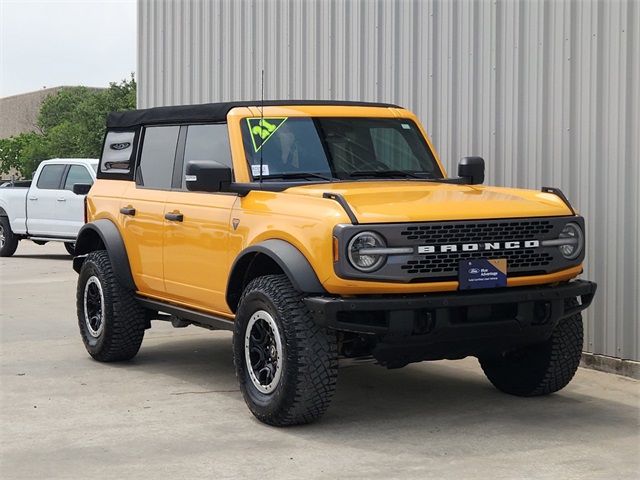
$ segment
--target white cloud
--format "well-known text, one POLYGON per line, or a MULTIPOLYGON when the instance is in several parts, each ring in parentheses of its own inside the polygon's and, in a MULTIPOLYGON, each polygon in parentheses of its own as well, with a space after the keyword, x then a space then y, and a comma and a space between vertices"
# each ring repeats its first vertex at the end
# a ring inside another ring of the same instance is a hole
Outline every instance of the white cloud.
POLYGON ((109 81, 118 81, 129 76, 136 69, 136 0, 0 0, 0 97, 22 93, 43 88, 64 85, 108 86, 109 81))

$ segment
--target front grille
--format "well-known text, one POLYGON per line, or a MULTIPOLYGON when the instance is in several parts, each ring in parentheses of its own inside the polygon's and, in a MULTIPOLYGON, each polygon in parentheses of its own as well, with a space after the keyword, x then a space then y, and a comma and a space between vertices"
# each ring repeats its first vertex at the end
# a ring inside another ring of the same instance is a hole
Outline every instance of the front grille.
POLYGON ((438 243, 465 243, 480 242, 492 240, 512 241, 519 240, 537 239, 549 233, 554 228, 549 220, 522 220, 519 221, 483 222, 436 224, 412 225, 401 231, 401 235, 408 240, 427 242, 431 244, 438 243))
POLYGON ((509 271, 525 269, 536 271, 545 271, 548 266, 552 263, 553 257, 547 253, 538 253, 531 249, 523 249, 521 250, 509 250, 485 252, 451 252, 435 254, 427 258, 416 260, 410 260, 400 267, 409 274, 420 275, 444 274, 457 275, 458 269, 459 261, 464 259, 480 257, 490 259, 506 258, 509 271))
POLYGON ((579 264, 583 256, 574 260, 568 260, 562 257, 557 246, 547 246, 531 247, 524 244, 529 240, 541 241, 558 238, 564 226, 569 220, 584 225, 581 217, 546 217, 485 220, 454 221, 394 224, 358 225, 341 225, 336 227, 334 234, 345 248, 356 233, 365 230, 374 230, 384 237, 388 247, 414 247, 414 253, 388 256, 386 263, 376 272, 365 273, 355 270, 348 262, 346 252, 335 265, 337 273, 344 278, 351 278, 412 283, 417 282, 457 280, 459 261, 472 258, 507 259, 507 276, 539 275, 558 271, 579 264), (464 251, 462 246, 466 244, 479 244, 475 251, 464 251), (419 253, 419 247, 432 246, 435 253, 419 253), (521 248, 507 248, 506 242, 521 242, 521 248), (447 247, 445 252, 440 251, 443 245, 455 245, 458 251, 452 251, 447 247), (484 245, 500 243, 498 249, 484 245))
MULTIPOLYGON (((549 220, 541 219, 539 220, 529 220, 473 222, 456 222, 432 224, 410 225, 401 231, 400 235, 413 245, 426 243, 430 245, 449 244, 476 243, 496 241, 520 241, 545 238, 554 227, 549 220)), ((522 248, 513 250, 497 250, 478 252, 451 252, 423 255, 410 260, 401 266, 402 270, 411 275, 426 276, 457 276, 459 261, 470 258, 506 259, 509 273, 536 271, 545 271, 553 261, 553 256, 540 250, 522 248)))

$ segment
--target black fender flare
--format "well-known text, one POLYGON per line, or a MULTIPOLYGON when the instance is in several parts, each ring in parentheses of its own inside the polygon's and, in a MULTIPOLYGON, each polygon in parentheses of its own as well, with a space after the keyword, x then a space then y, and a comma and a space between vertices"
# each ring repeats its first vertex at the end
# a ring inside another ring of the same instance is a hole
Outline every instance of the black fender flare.
POLYGON ((275 262, 287 276, 296 290, 305 293, 323 294, 327 293, 318 278, 312 266, 302 252, 289 242, 278 239, 271 239, 251 246, 242 251, 237 257, 231 266, 225 297, 228 305, 235 313, 241 293, 239 289, 243 284, 248 269, 255 258, 260 255, 265 255, 275 262))
POLYGON ((123 239, 117 227, 111 220, 105 219, 100 219, 93 222, 85 224, 80 230, 77 237, 75 245, 75 254, 73 264, 74 270, 79 273, 83 263, 87 254, 98 249, 99 243, 95 241, 99 239, 104 246, 109 256, 116 277, 122 286, 131 290, 136 290, 136 286, 131 271, 127 253, 123 239))

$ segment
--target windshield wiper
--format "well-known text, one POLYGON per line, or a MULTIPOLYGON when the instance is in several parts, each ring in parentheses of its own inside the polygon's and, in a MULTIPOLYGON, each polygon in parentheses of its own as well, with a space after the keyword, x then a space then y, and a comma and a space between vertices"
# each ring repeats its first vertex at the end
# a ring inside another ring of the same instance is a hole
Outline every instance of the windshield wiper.
POLYGON ((371 170, 369 171, 358 171, 349 173, 349 177, 374 177, 378 178, 391 177, 396 177, 413 178, 424 179, 428 178, 409 171, 397 170, 371 170))
MULTIPOLYGON (((295 179, 316 178, 321 179, 327 181, 331 181, 334 179, 320 174, 308 172, 290 172, 288 173, 284 173, 265 175, 261 176, 263 180, 278 179, 295 179)), ((259 176, 255 176, 254 179, 259 179, 259 176)))

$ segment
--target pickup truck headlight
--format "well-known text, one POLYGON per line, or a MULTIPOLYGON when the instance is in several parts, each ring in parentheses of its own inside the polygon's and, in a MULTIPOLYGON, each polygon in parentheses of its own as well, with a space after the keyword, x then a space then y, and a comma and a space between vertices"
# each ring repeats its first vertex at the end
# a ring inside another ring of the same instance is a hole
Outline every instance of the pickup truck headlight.
POLYGON ((380 268, 386 260, 386 254, 376 253, 376 249, 384 249, 386 244, 382 236, 376 233, 365 231, 357 234, 351 239, 348 245, 348 257, 352 266, 358 270, 364 272, 371 272, 380 268))
POLYGON ((569 260, 577 258, 581 253, 584 247, 584 237, 581 227, 576 223, 570 222, 565 225, 559 236, 565 242, 558 246, 560 251, 564 258, 569 259, 569 260))

